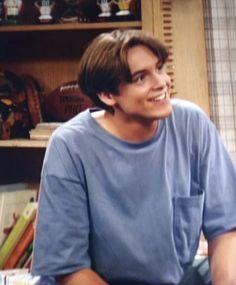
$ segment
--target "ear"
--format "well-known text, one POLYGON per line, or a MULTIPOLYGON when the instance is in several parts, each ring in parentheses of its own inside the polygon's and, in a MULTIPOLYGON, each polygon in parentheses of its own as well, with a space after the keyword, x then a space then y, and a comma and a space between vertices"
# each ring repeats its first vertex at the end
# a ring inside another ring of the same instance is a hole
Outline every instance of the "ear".
POLYGON ((100 92, 102 93, 98 93, 98 96, 100 100, 104 103, 109 106, 114 106, 116 103, 116 101, 113 94, 112 93, 104 92, 100 92))

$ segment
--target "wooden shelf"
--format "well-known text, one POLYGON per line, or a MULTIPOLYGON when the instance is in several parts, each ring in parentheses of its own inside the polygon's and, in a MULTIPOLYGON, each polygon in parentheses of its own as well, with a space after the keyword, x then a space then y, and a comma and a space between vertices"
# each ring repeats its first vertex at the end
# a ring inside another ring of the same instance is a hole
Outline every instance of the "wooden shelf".
POLYGON ((46 148, 48 141, 44 140, 39 140, 21 139, 13 139, 9 140, 0 140, 0 148, 4 147, 13 148, 46 148))
POLYGON ((129 21, 125 22, 107 22, 85 23, 75 23, 59 24, 37 25, 27 25, 5 26, 0 26, 0 33, 3 32, 17 32, 38 31, 44 31, 65 30, 78 30, 105 29, 126 28, 141 28, 142 26, 142 22, 140 21, 129 21))
MULTIPOLYGON (((45 32, 49 31, 62 32, 67 40, 73 38, 72 32, 81 31, 83 34, 82 38, 85 38, 85 43, 87 40, 86 33, 91 34, 95 33, 96 34, 103 30, 110 30, 118 28, 142 28, 142 21, 122 21, 118 22, 107 22, 85 23, 47 24, 49 25, 22 25, 8 26, 0 25, 0 35, 1 39, 0 41, 5 39, 5 42, 15 49, 17 47, 17 43, 22 42, 27 43, 24 45, 19 45, 17 49, 19 54, 24 57, 20 65, 17 60, 16 66, 8 60, 7 62, 7 67, 11 67, 14 71, 20 66, 19 72, 28 70, 33 73, 36 77, 41 78, 42 82, 47 82, 46 79, 50 78, 51 82, 51 89, 55 88, 60 82, 67 81, 67 76, 70 78, 74 78, 74 74, 77 73, 78 45, 82 45, 81 40, 77 41, 77 45, 74 49, 75 58, 73 66, 70 59, 67 61, 60 55, 61 70, 65 71, 60 73, 64 76, 62 80, 58 74, 56 79, 51 74, 56 74, 55 70, 58 70, 58 64, 50 61, 48 65, 48 58, 52 57, 51 50, 55 51, 54 47, 60 44, 60 50, 63 50, 62 54, 65 55, 69 45, 64 45, 59 41, 56 40, 59 38, 58 34, 53 33, 50 37, 54 36, 52 45, 46 33, 37 37, 34 32, 40 31, 45 32), (30 41, 36 42, 34 47, 35 53, 31 54, 27 49, 30 45, 30 41), (24 55, 24 50, 27 50, 27 55, 26 59, 31 58, 36 58, 36 62, 40 60, 40 65, 35 64, 34 60, 30 59, 29 61, 25 60, 24 55), (45 57, 45 51, 37 41, 38 39, 43 40, 43 46, 47 46, 46 51, 47 53, 45 57), (25 36, 24 32, 29 32, 30 36, 25 36), (52 49, 49 49, 47 43, 50 43, 52 49), (25 37, 19 39, 18 36, 23 35, 25 37), (10 33, 14 37, 9 37, 10 33), (49 72, 51 76, 47 76, 49 72), (68 67, 66 70, 65 66, 68 67)), ((46 148, 48 141, 24 139, 13 139, 9 140, 0 140, 0 148, 46 148)), ((72 49, 70 49, 70 53, 72 53, 72 49)), ((10 60, 12 54, 10 53, 10 60)), ((20 57, 18 54, 18 60, 20 57)))
MULTIPOLYGON (((142 29, 151 32, 153 26, 152 21, 153 17, 152 14, 153 2, 158 0, 141 0, 141 13, 136 17, 113 17, 110 22, 103 22, 98 18, 98 22, 58 23, 54 24, 8 25, 0 25, 0 64, 1 70, 10 70, 14 72, 18 75, 30 74, 39 82, 42 87, 45 94, 48 94, 63 83, 77 79, 80 59, 89 42, 102 33, 121 28, 126 29, 142 29)), ((0 140, 0 157, 3 162, 0 168, 0 184, 23 182, 39 183, 41 171, 46 149, 48 144, 48 140, 34 140, 19 138, 21 139, 0 140)))

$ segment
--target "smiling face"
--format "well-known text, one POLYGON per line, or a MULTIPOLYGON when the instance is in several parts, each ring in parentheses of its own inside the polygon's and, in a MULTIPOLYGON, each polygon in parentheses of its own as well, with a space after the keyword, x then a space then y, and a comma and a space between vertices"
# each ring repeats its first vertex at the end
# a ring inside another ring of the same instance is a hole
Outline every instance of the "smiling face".
POLYGON ((113 96, 115 113, 118 116, 122 117, 125 121, 136 120, 142 122, 151 122, 158 119, 168 117, 172 111, 172 107, 170 101, 170 91, 171 83, 170 78, 157 57, 150 49, 143 45, 139 45, 129 49, 127 53, 127 60, 132 77, 132 82, 124 82, 119 85, 119 96, 113 96))

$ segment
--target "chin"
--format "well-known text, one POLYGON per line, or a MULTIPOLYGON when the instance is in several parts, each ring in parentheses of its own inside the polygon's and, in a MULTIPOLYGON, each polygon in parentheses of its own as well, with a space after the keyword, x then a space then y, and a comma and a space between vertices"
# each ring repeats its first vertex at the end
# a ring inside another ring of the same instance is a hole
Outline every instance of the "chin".
POLYGON ((171 105, 169 106, 165 108, 164 108, 161 110, 157 112, 156 111, 156 116, 154 116, 158 119, 163 119, 169 117, 172 113, 172 107, 171 105))

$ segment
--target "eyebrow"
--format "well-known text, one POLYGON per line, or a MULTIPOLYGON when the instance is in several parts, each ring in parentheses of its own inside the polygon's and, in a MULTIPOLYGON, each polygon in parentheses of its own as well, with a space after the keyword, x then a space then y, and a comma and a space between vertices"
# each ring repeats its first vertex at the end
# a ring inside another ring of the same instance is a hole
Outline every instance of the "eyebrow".
MULTIPOLYGON (((148 71, 149 70, 145 68, 143 69, 138 70, 133 73, 131 73, 131 76, 132 78, 140 74, 144 73, 148 71)), ((164 62, 160 60, 159 59, 156 63, 156 67, 162 67, 164 64, 164 62)))
POLYGON ((131 76, 132 78, 147 71, 147 69, 142 69, 140 70, 135 71, 132 75, 131 73, 131 76))

